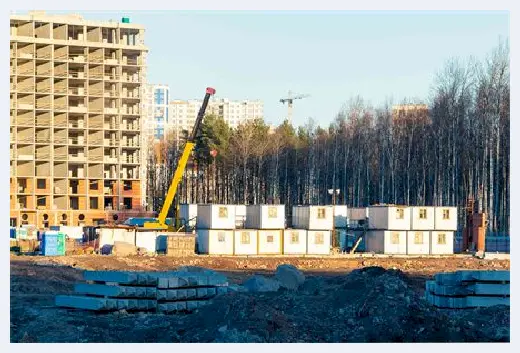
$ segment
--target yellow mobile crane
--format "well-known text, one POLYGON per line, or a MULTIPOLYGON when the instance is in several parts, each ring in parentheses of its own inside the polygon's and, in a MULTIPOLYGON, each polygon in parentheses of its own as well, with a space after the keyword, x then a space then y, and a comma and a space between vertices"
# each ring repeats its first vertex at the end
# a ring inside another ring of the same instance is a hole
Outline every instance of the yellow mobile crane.
POLYGON ((215 88, 207 87, 203 103, 200 109, 191 133, 188 138, 171 183, 166 196, 165 200, 158 218, 152 221, 148 221, 143 223, 144 228, 159 230, 173 230, 171 225, 166 224, 166 218, 172 203, 186 166, 187 162, 192 151, 195 146, 195 139, 206 110, 210 97, 216 93, 215 88))

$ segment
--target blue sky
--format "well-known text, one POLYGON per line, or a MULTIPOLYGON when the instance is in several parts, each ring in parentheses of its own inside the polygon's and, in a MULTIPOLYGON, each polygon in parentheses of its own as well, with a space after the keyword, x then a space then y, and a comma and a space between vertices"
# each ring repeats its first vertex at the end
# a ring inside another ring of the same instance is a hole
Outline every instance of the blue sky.
POLYGON ((332 121, 342 105, 351 97, 359 95, 376 106, 384 103, 388 97, 396 103, 406 98, 427 98, 436 73, 450 57, 466 58, 472 55, 482 60, 497 45, 500 37, 509 38, 509 16, 507 12, 366 12, 324 11, 320 12, 240 11, 203 12, 199 11, 162 11, 158 12, 99 12, 81 13, 88 19, 119 19, 124 15, 130 16, 132 22, 146 26, 145 44, 149 47, 148 82, 168 84, 171 88, 171 97, 181 99, 202 98, 205 86, 214 86, 218 96, 236 99, 260 99, 264 101, 266 122, 280 123, 286 115, 286 108, 278 101, 290 90, 297 93, 308 93, 311 97, 295 102, 293 121, 297 125, 305 123, 309 116, 325 127, 332 121))

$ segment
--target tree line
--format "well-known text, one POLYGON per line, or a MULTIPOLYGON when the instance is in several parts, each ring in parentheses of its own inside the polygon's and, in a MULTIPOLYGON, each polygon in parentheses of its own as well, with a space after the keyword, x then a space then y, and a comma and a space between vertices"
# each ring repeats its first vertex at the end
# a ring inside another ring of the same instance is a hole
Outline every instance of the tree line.
MULTIPOLYGON (((328 127, 321 127, 311 119, 303 126, 295 127, 286 121, 272 130, 260 119, 243 124, 231 130, 221 117, 207 115, 203 121, 191 162, 185 173, 175 200, 181 203, 221 203, 230 204, 283 203, 289 212, 292 205, 317 204, 332 204, 328 189, 341 189, 335 202, 353 207, 363 207, 375 204, 393 204, 439 206, 458 206, 461 225, 468 200, 474 198, 480 211, 487 212, 491 231, 509 232, 510 168, 509 121, 510 107, 509 47, 507 42, 501 42, 484 61, 452 59, 437 73, 427 100, 405 100, 397 106, 389 102, 376 108, 358 96, 349 99, 328 127), (216 158, 211 155, 211 150, 217 151, 216 158)), ((148 157, 148 193, 149 206, 159 211, 182 150, 174 140, 168 138, 148 157)))

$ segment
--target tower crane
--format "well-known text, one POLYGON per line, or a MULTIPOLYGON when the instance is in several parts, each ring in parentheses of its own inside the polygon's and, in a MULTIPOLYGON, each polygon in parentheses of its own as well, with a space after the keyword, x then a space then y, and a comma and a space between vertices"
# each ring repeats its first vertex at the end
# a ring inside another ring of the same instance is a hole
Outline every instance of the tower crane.
POLYGON ((298 94, 293 96, 293 95, 292 91, 289 91, 287 97, 285 98, 281 98, 280 101, 283 104, 287 103, 288 108, 288 112, 287 119, 290 124, 292 121, 292 119, 293 101, 297 99, 302 99, 311 96, 308 94, 298 94))

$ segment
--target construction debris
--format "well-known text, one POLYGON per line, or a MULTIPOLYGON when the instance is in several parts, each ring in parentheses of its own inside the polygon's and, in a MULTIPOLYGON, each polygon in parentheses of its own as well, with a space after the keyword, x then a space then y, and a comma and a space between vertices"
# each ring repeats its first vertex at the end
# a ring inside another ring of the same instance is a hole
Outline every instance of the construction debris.
POLYGON ((496 305, 510 305, 510 271, 459 271, 454 273, 442 273, 435 275, 435 281, 426 281, 426 287, 425 298, 433 305, 440 308, 463 308, 486 307, 496 305))
POLYGON ((76 284, 74 288, 75 295, 60 295, 56 297, 55 304, 61 307, 99 311, 112 311, 116 310, 170 312, 191 311, 209 303, 211 299, 220 294, 228 293, 228 284, 226 276, 209 271, 190 272, 186 271, 164 272, 131 272, 109 271, 85 271, 83 277, 88 282, 76 284))

